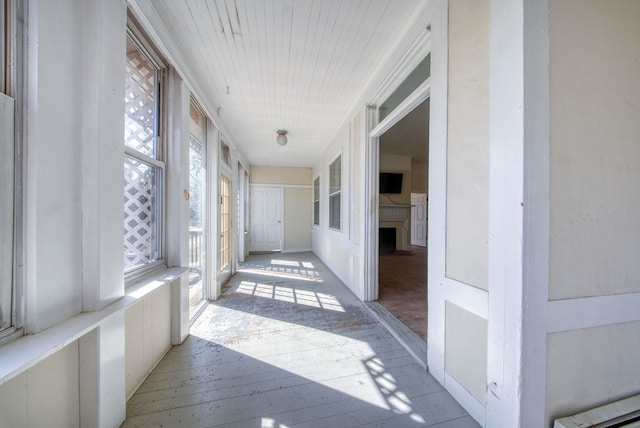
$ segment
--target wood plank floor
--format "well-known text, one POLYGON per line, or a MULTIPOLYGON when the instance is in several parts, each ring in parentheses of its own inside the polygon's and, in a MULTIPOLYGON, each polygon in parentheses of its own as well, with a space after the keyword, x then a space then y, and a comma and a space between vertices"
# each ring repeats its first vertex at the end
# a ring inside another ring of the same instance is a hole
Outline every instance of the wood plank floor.
POLYGON ((419 336, 422 340, 426 341, 427 335, 427 286, 426 247, 411 246, 411 252, 381 252, 379 259, 379 295, 378 302, 419 336))
POLYGON ((122 427, 353 427, 357 426, 465 428, 478 426, 455 401, 398 343, 375 319, 348 289, 311 253, 251 256, 224 289, 222 297, 208 306, 192 327, 191 334, 183 345, 173 347, 127 403, 127 418, 122 427))

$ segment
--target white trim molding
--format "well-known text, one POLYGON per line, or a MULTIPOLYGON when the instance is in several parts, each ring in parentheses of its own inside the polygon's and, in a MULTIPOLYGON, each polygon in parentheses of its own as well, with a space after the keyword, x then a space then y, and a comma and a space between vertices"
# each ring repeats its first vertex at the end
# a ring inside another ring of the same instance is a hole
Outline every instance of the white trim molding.
POLYGON ((580 329, 590 328, 607 325, 640 321, 640 293, 623 294, 550 301, 547 305, 547 333, 554 333, 580 329))

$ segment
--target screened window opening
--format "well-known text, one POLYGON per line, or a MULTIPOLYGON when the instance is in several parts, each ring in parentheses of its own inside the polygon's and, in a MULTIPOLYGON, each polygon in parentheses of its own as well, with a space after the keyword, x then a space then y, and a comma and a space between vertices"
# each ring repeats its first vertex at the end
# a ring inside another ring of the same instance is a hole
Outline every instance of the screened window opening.
POLYGON ((340 230, 341 228, 341 156, 340 156, 330 164, 329 171, 329 228, 340 230))
POLYGON ((319 225, 320 223, 319 219, 320 215, 320 178, 318 177, 314 180, 313 191, 313 225, 319 225))
POLYGON ((162 229, 164 165, 160 143, 158 137, 159 107, 159 69, 145 54, 135 41, 128 37, 126 51, 126 65, 125 118, 124 141, 125 150, 124 167, 124 254, 125 273, 151 264, 162 259, 162 229))
POLYGON ((415 90, 430 77, 430 52, 412 71, 397 88, 379 107, 379 121, 381 121, 397 107, 415 90))

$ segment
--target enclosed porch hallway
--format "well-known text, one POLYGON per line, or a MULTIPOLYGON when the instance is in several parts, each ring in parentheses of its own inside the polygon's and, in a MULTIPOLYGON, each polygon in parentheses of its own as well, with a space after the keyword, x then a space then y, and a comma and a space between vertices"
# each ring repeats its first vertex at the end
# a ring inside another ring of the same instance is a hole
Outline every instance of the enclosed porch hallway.
POLYGON ((364 426, 462 428, 478 426, 456 401, 422 368, 337 277, 312 253, 251 255, 226 285, 219 300, 211 302, 191 327, 190 335, 183 344, 172 348, 128 401, 125 427, 201 427, 224 426, 255 427, 339 427, 364 426))

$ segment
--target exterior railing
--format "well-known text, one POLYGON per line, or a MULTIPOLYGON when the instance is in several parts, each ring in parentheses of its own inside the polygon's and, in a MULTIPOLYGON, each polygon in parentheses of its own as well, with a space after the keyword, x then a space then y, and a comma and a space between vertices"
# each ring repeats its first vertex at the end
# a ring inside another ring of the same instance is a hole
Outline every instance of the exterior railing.
POLYGON ((203 234, 202 230, 189 230, 189 268, 201 268, 202 264, 203 250, 203 234))

